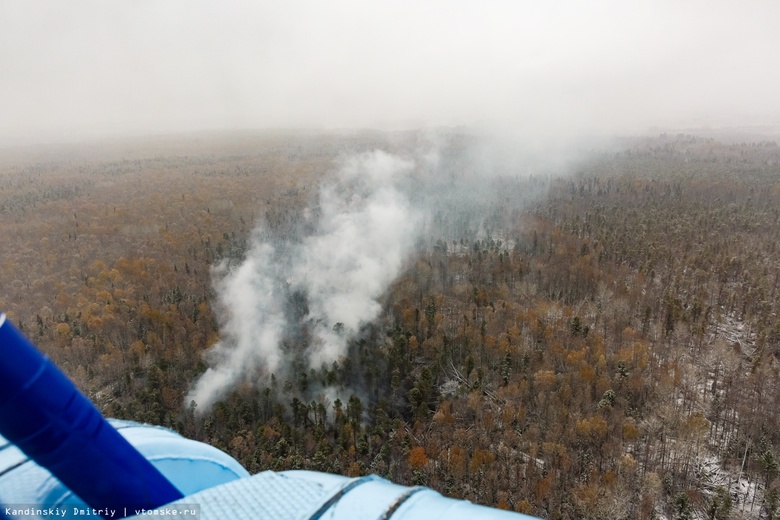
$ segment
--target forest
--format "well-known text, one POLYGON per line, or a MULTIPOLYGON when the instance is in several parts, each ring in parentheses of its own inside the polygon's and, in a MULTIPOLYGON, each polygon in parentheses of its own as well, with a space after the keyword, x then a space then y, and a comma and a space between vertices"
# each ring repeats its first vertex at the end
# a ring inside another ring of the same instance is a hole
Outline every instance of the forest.
MULTIPOLYGON (((375 149, 412 156, 420 138, 416 134, 267 132, 230 135, 211 134, 0 150, 0 309, 77 383, 106 416, 162 425, 227 451, 250 471, 308 469, 354 476, 373 473, 400 483, 426 485, 446 495, 551 519, 780 519, 780 373, 780 315, 780 151, 774 141, 740 141, 680 134, 631 139, 618 149, 595 151, 565 167, 528 171, 519 165, 480 180, 480 198, 468 207, 438 208, 433 225, 382 298, 382 314, 349 342, 349 355, 317 370, 301 363, 283 377, 246 379, 205 414, 185 399, 194 382, 208 368, 207 349, 221 339, 212 269, 221 262, 234 265, 247 255, 257 223, 279 235, 298 225, 301 213, 340 155, 375 149)), ((469 135, 454 131, 446 136, 437 172, 452 181, 480 174, 477 162, 468 160, 469 135)))

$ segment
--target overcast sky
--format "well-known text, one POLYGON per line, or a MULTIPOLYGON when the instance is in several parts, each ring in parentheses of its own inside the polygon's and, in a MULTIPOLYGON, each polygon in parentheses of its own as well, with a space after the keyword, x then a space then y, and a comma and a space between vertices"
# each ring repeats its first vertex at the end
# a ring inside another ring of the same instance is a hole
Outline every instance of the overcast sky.
POLYGON ((654 126, 677 126, 773 123, 780 121, 780 2, 671 1, 369 0, 0 0, 0 141, 56 140, 93 136, 240 128, 299 127, 405 127, 462 124, 497 124, 541 133, 640 132, 654 126))

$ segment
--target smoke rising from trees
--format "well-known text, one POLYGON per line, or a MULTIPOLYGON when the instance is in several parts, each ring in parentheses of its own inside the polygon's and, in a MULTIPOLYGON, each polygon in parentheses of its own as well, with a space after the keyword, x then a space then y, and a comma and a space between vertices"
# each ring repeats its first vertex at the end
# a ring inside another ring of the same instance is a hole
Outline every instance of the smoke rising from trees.
POLYGON ((421 218, 397 184, 414 166, 412 162, 376 150, 347 159, 333 180, 326 181, 320 189, 316 207, 303 212, 304 223, 299 234, 269 241, 262 229, 256 230, 253 245, 240 265, 231 269, 224 263, 215 269, 215 287, 219 296, 218 314, 222 324, 222 338, 209 353, 211 366, 196 383, 186 400, 195 400, 201 413, 206 410, 245 377, 265 377, 287 375, 289 359, 301 355, 313 369, 337 360, 346 353, 347 342, 357 334, 361 326, 375 319, 381 311, 380 298, 400 272, 419 235, 421 218), (296 345, 303 345, 304 352, 286 352, 285 337, 297 337, 296 345))
MULTIPOLYGON (((387 145, 393 153, 376 150, 344 157, 336 171, 321 182, 314 201, 300 211, 290 211, 283 224, 260 223, 253 233, 249 250, 239 264, 220 263, 212 272, 218 301, 215 307, 221 326, 221 340, 206 353, 208 369, 193 386, 185 402, 195 401, 201 414, 242 382, 268 386, 272 374, 279 381, 297 380, 302 370, 326 368, 348 355, 348 347, 366 325, 375 322, 383 310, 383 297, 416 251, 451 241, 470 245, 475 240, 498 239, 509 245, 506 217, 497 206, 518 208, 545 191, 547 184, 518 184, 511 179, 552 171, 563 172, 579 155, 557 153, 542 161, 539 150, 523 149, 517 141, 499 142, 492 136, 446 132, 421 132, 387 145)), ((359 381, 347 390, 360 393, 359 381)), ((335 396, 333 388, 324 388, 325 395, 335 396)))

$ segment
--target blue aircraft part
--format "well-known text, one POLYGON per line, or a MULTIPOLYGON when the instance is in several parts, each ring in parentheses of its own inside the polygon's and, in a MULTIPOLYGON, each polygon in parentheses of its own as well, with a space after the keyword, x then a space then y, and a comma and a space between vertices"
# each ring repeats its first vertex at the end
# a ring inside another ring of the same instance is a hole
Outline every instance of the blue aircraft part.
POLYGON ((141 506, 152 509, 181 498, 183 494, 113 428, 105 420, 97 409, 53 363, 36 349, 4 316, 0 314, 0 419, 0 433, 15 445, 28 457, 47 469, 87 504, 97 510, 128 505, 141 506))
MULTIPOLYGON (((178 516, 197 516, 199 520, 457 520, 535 520, 526 515, 476 505, 466 501, 447 498, 428 488, 399 486, 374 475, 352 478, 317 472, 295 470, 276 473, 268 471, 205 490, 164 506, 157 511, 165 515, 175 510, 178 516)), ((127 520, 144 520, 155 513, 146 511, 127 520)))
MULTIPOLYGON (((174 432, 165 428, 126 421, 108 419, 109 424, 146 459, 186 496, 211 487, 249 476, 248 472, 233 458, 212 446, 185 438, 174 432)), ((63 514, 49 516, 68 518, 75 508, 80 511, 92 509, 49 471, 37 464, 10 442, 0 436, 0 505, 0 513, 4 513, 7 506, 10 510, 19 510, 21 505, 44 505, 63 514)), ((27 513, 20 515, 25 520, 31 520, 38 517, 27 513)), ((129 506, 127 514, 135 514, 129 506)), ((123 505, 121 510, 122 514, 127 506, 123 505)))

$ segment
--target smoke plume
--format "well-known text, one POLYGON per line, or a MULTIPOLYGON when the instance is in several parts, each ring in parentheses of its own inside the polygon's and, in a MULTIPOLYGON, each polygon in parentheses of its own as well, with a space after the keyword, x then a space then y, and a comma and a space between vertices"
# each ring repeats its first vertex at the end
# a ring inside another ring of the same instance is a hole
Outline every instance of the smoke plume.
POLYGON ((320 188, 317 203, 302 213, 303 225, 287 236, 274 236, 261 226, 253 233, 253 244, 242 264, 231 268, 225 262, 215 268, 215 288, 218 294, 217 313, 221 323, 221 339, 208 353, 209 368, 196 382, 187 399, 197 402, 199 412, 205 412, 242 380, 284 376, 288 371, 289 343, 294 343, 311 368, 329 364, 345 355, 348 341, 358 333, 361 326, 374 320, 381 311, 380 299, 400 272, 420 233, 421 218, 399 186, 414 168, 413 162, 379 151, 352 156, 345 161, 333 180, 326 181, 320 188))

